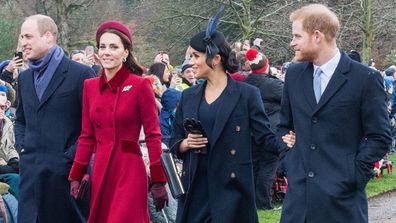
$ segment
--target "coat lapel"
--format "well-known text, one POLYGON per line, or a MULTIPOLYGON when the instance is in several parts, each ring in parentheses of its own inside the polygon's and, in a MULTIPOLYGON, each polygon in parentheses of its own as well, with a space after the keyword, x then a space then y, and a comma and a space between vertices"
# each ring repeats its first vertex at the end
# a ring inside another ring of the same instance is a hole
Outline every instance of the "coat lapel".
POLYGON ((41 108, 55 91, 58 88, 65 78, 64 74, 66 73, 68 66, 68 62, 65 57, 64 57, 55 72, 55 73, 50 81, 50 82, 45 90, 39 105, 39 109, 41 108))
POLYGON ((302 81, 302 83, 303 89, 301 89, 304 93, 305 99, 306 97, 307 102, 311 108, 313 110, 316 105, 316 101, 313 88, 313 65, 312 63, 308 63, 304 70, 302 72, 300 78, 302 81))
POLYGON ((186 106, 186 113, 184 118, 193 118, 197 120, 198 120, 199 105, 200 105, 203 96, 203 92, 205 88, 206 84, 206 81, 205 83, 197 85, 197 87, 192 90, 189 96, 187 96, 188 106, 186 106))
POLYGON ((222 131, 237 103, 241 93, 236 82, 229 76, 228 77, 228 85, 225 90, 225 96, 222 102, 221 103, 216 115, 212 138, 213 138, 212 142, 209 142, 212 152, 212 149, 216 143, 222 131))
POLYGON ((347 79, 345 75, 349 70, 350 64, 350 60, 348 60, 347 56, 344 52, 343 54, 342 52, 340 61, 336 69, 320 99, 319 102, 315 108, 313 114, 314 114, 320 110, 331 98, 344 84, 347 80, 347 79))
POLYGON ((26 82, 26 89, 23 89, 27 92, 29 92, 30 99, 29 99, 32 104, 33 102, 33 107, 36 109, 38 109, 39 103, 40 103, 37 95, 35 90, 34 83, 34 77, 33 73, 31 69, 29 69, 23 73, 21 74, 27 76, 25 77, 29 79, 26 82))

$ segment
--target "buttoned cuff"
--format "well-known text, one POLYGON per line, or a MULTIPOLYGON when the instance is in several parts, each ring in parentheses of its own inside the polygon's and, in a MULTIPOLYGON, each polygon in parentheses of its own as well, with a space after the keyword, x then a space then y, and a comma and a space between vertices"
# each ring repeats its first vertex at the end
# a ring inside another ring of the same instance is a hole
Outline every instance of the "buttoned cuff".
POLYGON ((70 172, 69 175, 68 180, 71 181, 81 181, 84 175, 87 171, 87 165, 84 165, 77 162, 74 162, 70 172))
POLYGON ((152 184, 161 183, 165 183, 167 182, 164 170, 163 169, 162 165, 150 165, 150 173, 152 184))

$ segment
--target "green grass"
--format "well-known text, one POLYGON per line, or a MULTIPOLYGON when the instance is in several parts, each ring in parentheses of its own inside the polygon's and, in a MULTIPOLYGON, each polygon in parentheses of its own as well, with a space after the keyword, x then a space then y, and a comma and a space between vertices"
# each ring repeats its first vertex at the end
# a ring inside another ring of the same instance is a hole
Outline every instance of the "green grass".
MULTIPOLYGON (((381 178, 377 179, 371 179, 366 188, 366 192, 368 197, 372 197, 383 193, 392 190, 396 189, 396 175, 395 173, 391 174, 388 175, 386 170, 384 170, 383 175, 381 178)), ((261 223, 278 223, 280 222, 281 210, 274 211, 270 210, 264 211, 260 210, 258 211, 259 221, 261 223)), ((396 162, 396 155, 392 155, 388 157, 391 159, 394 165, 396 162)), ((396 171, 396 168, 393 169, 396 171)))

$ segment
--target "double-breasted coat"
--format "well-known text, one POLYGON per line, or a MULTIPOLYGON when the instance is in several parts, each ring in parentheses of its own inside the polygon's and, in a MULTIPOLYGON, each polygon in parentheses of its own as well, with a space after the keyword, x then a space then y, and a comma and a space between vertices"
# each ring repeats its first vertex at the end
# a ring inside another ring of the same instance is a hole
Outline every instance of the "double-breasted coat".
POLYGON ((318 103, 316 103, 313 88, 313 64, 306 62, 293 65, 287 71, 281 108, 280 129, 280 135, 284 135, 290 130, 294 130, 296 134, 296 139, 294 147, 286 152, 283 160, 289 184, 285 199, 283 203, 281 222, 290 223, 319 222, 324 223, 367 222, 367 201, 365 191, 365 187, 371 176, 371 172, 375 161, 381 159, 386 152, 391 141, 390 134, 386 100, 386 95, 383 88, 383 79, 378 72, 352 60, 342 51, 340 61, 318 103))
POLYGON ((84 87, 82 131, 78 141, 78 147, 75 159, 69 178, 80 181, 87 169, 91 155, 96 153, 91 175, 92 185, 89 222, 93 223, 110 222, 115 223, 134 222, 138 223, 149 222, 148 205, 148 186, 146 170, 139 144, 139 134, 143 125, 150 161, 150 172, 152 183, 163 183, 167 181, 160 162, 161 148, 161 137, 158 114, 153 91, 149 80, 130 73, 124 65, 111 80, 106 80, 104 73, 99 77, 87 80, 84 87))
POLYGON ((67 179, 74 157, 77 141, 81 128, 82 93, 84 80, 95 76, 94 71, 90 68, 73 61, 64 56, 49 83, 40 101, 37 96, 34 84, 34 75, 30 69, 20 73, 18 81, 18 97, 19 103, 16 113, 15 128, 16 148, 20 154, 20 193, 18 211, 18 223, 33 223, 38 219, 40 223, 65 222, 80 222, 81 213, 75 202, 70 195, 69 183, 67 179))
MULTIPOLYGON (((251 147, 252 133, 256 143, 269 150, 277 153, 278 145, 274 134, 269 127, 268 118, 265 113, 259 90, 252 86, 245 83, 237 83, 229 76, 225 94, 217 113, 213 130, 212 141, 209 142, 207 169, 208 197, 212 222, 220 223, 245 222, 258 222, 255 198, 252 165, 251 147)), ((173 128, 170 143, 172 152, 183 160, 182 182, 187 193, 179 199, 177 215, 177 222, 182 223, 187 222, 186 215, 189 206, 193 201, 189 192, 193 186, 198 163, 198 155, 190 150, 184 153, 179 153, 180 142, 188 136, 183 127, 183 120, 187 118, 198 118, 199 105, 202 99, 206 83, 193 86, 183 91, 173 124, 173 128)))

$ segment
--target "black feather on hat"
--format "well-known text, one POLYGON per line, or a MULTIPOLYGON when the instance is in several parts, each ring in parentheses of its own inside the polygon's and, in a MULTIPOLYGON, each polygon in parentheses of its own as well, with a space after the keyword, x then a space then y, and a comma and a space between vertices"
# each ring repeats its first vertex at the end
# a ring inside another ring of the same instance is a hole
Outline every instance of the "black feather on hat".
POLYGON ((192 37, 190 41, 190 46, 194 49, 200 52, 206 53, 207 61, 214 58, 213 57, 219 52, 219 47, 221 47, 225 42, 225 38, 223 34, 223 33, 216 31, 220 18, 221 15, 224 10, 224 6, 222 5, 218 11, 214 16, 210 18, 206 31, 201 32, 192 37))

